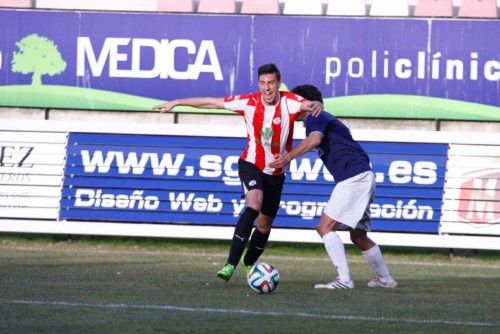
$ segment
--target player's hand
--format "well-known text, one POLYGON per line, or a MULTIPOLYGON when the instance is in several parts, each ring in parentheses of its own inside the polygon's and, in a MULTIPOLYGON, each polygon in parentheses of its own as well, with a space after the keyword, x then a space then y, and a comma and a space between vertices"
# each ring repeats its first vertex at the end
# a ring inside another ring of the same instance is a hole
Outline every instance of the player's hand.
POLYGON ((309 107, 311 111, 311 115, 315 117, 316 117, 320 114, 323 109, 323 105, 321 102, 317 101, 311 101, 309 105, 309 107))
POLYGON ((275 160, 269 164, 269 167, 274 168, 282 168, 287 165, 290 161, 289 159, 288 161, 286 154, 284 155, 280 154, 276 154, 275 156, 275 160))
POLYGON ((175 106, 175 105, 172 101, 168 101, 170 102, 167 102, 157 105, 153 107, 153 110, 160 111, 161 113, 165 113, 171 111, 175 106))

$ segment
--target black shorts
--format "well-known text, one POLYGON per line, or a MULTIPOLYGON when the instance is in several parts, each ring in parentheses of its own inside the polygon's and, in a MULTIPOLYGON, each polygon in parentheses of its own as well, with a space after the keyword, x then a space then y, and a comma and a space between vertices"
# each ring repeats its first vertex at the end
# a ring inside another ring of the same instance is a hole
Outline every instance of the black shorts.
POLYGON ((253 164, 239 158, 238 165, 238 172, 240 180, 241 180, 244 194, 253 189, 259 189, 263 191, 263 201, 261 209, 261 213, 271 217, 275 217, 279 208, 283 186, 285 179, 285 174, 277 175, 269 175, 264 173, 253 164))

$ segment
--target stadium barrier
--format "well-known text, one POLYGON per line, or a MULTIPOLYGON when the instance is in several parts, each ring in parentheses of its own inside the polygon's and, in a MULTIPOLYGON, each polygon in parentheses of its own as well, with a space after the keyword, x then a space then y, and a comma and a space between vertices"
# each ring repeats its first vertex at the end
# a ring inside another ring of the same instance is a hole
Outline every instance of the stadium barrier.
MULTIPOLYGON (((0 127, 0 232, 109 235, 217 239, 230 239, 237 216, 244 206, 236 165, 241 150, 245 143, 243 122, 229 127, 195 125, 138 123, 121 123, 119 129, 114 122, 100 122, 97 129, 95 122, 36 121, 1 119, 0 127)), ((376 198, 371 207, 373 222, 372 238, 382 245, 424 247, 481 249, 500 249, 500 190, 500 138, 494 133, 463 133, 420 131, 357 130, 352 133, 370 155, 377 182, 376 198)), ((315 153, 311 152, 291 163, 271 240, 291 242, 321 242, 314 228, 334 185, 333 180, 315 153)), ((296 140, 304 136, 304 128, 298 127, 295 132, 296 140)), ((349 243, 347 233, 341 233, 342 241, 349 243)))

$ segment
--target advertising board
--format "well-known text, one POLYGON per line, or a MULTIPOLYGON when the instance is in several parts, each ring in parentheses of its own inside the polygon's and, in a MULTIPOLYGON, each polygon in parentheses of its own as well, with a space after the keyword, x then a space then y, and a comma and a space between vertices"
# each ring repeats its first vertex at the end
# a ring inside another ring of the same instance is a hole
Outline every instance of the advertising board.
MULTIPOLYGON (((165 223, 223 225, 233 225, 245 205, 237 170, 237 162, 241 151, 245 144, 245 138, 185 136, 117 135, 110 134, 70 133, 61 206, 61 219, 80 220, 123 221, 142 223, 165 223)), ((396 231, 438 233, 448 144, 362 142, 363 146, 371 158, 377 181, 377 195, 371 207, 374 231, 396 231)), ((316 154, 311 152, 291 164, 283 194, 281 205, 274 226, 292 228, 314 228, 334 186, 333 178, 323 166, 316 154)))

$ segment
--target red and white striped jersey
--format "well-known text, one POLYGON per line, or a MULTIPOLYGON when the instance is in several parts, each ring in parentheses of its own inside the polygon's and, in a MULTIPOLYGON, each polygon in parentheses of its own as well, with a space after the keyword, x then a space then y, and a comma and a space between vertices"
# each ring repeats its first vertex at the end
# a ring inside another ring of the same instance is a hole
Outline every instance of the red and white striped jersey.
POLYGON ((244 116, 247 129, 247 145, 241 155, 242 159, 254 164, 263 172, 270 175, 278 175, 283 173, 283 169, 275 169, 267 166, 275 159, 275 155, 279 153, 284 154, 288 152, 292 149, 292 144, 294 124, 295 120, 301 115, 300 107, 304 99, 296 94, 285 91, 279 91, 280 97, 279 101, 276 105, 270 106, 266 105, 262 100, 262 95, 259 91, 257 93, 226 97, 224 100, 224 107, 237 113, 244 116))

